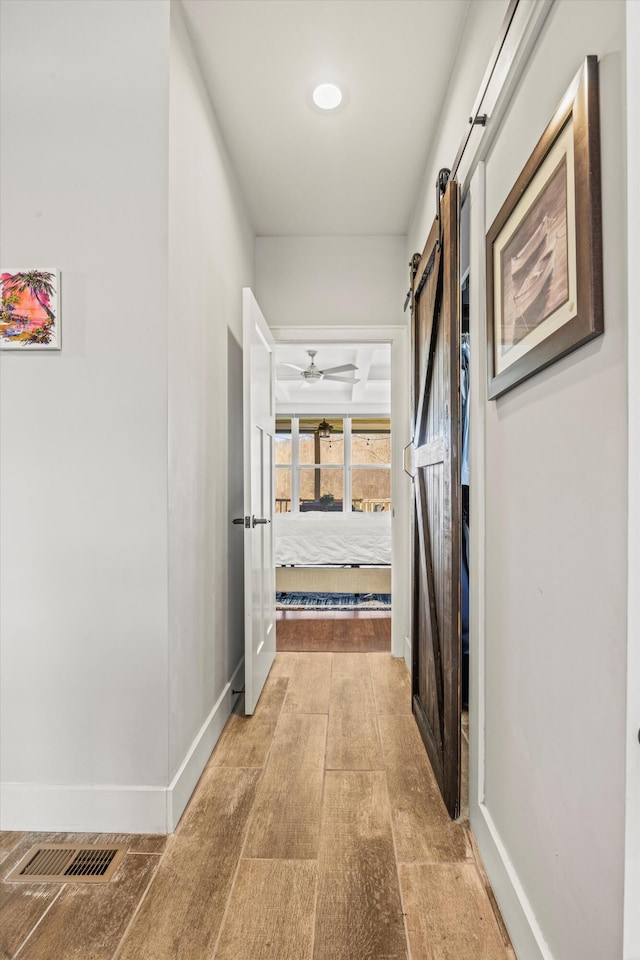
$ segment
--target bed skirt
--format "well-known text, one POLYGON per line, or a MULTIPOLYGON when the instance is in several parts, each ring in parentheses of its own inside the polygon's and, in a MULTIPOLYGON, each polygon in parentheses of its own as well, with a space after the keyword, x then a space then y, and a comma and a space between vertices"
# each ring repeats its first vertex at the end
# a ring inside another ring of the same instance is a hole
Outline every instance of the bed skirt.
POLYGON ((391 594, 391 567, 333 567, 329 566, 311 567, 298 566, 294 567, 276 567, 276 592, 285 592, 364 593, 381 594, 391 594))

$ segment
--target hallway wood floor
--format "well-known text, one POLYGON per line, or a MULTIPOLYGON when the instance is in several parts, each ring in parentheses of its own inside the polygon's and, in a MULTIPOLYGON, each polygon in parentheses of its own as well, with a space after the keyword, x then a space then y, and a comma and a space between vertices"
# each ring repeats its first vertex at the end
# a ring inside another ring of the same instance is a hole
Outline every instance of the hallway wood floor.
MULTIPOLYGON (((442 804, 411 713, 409 679, 404 663, 385 653, 279 653, 253 719, 246 720, 239 711, 231 716, 176 832, 170 837, 125 837, 130 847, 112 882, 102 885, 1 884, 0 957, 31 960, 373 960, 515 960, 464 822, 451 823, 442 804)), ((0 833, 0 869, 3 879, 32 843, 42 840, 106 841, 106 836, 0 833)))

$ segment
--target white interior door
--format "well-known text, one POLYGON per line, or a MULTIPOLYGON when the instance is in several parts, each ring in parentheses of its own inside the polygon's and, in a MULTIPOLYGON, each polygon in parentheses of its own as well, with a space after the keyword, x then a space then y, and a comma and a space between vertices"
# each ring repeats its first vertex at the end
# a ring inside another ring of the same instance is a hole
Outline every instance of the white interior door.
POLYGON ((275 656, 275 570, 273 532, 274 476, 273 453, 274 449, 275 407, 273 337, 251 290, 243 288, 244 449, 244 549, 245 603, 245 714, 253 714, 275 656))

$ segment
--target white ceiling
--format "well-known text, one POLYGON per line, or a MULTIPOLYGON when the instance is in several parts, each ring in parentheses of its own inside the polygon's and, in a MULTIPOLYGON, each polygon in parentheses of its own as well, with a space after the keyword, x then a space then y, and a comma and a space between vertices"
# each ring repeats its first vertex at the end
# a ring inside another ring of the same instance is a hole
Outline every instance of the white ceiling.
POLYGON ((208 88, 258 236, 404 235, 407 230, 412 204, 418 190, 470 0, 180 0, 208 88), (334 113, 322 113, 311 106, 311 91, 319 82, 335 82, 345 90, 347 103, 334 113))
POLYGON ((312 412, 318 410, 330 412, 340 409, 343 413, 368 411, 372 413, 389 412, 391 399, 390 391, 391 353, 389 344, 372 343, 314 344, 310 343, 294 344, 276 344, 275 350, 276 370, 276 392, 277 408, 279 412, 312 412), (308 366, 310 359, 307 354, 307 349, 317 349, 315 360, 316 366, 321 370, 349 363, 355 364, 359 370, 338 375, 355 379, 358 383, 344 383, 325 380, 308 385, 297 370, 282 365, 283 361, 301 366, 308 366))

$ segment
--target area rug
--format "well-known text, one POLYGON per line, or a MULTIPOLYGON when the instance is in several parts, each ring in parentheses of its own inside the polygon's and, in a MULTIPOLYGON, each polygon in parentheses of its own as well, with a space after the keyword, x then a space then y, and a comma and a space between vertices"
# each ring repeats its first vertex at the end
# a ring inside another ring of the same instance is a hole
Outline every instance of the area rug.
POLYGON ((391 594, 326 593, 278 592, 276 596, 276 609, 282 609, 355 610, 391 610, 391 594))

